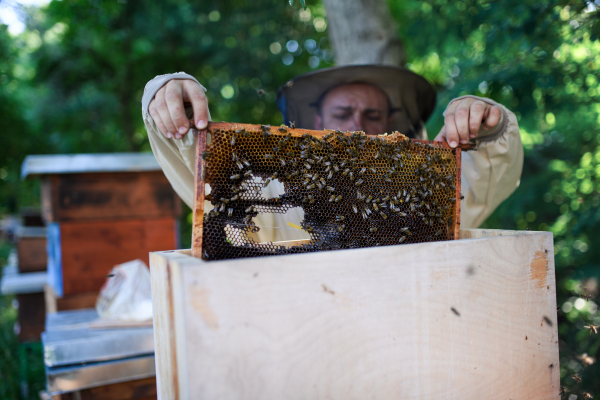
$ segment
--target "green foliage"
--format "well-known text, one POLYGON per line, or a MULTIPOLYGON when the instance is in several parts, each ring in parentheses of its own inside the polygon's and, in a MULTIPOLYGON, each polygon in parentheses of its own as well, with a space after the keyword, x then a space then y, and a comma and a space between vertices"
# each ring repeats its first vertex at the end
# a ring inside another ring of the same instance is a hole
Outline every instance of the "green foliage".
POLYGON ((392 2, 391 7, 402 28, 401 35, 406 45, 411 69, 425 75, 440 88, 438 109, 428 124, 429 134, 436 135, 443 123, 442 113, 449 100, 464 94, 487 96, 505 105, 518 116, 525 153, 525 163, 520 188, 485 222, 485 227, 552 231, 555 237, 556 271, 559 311, 561 374, 563 385, 572 393, 590 392, 600 394, 600 368, 597 362, 589 366, 591 356, 597 360, 600 356, 600 335, 592 335, 583 327, 590 324, 600 325, 600 317, 597 312, 600 250, 600 235, 596 228, 600 217, 600 137, 598 129, 600 118, 598 75, 600 68, 599 14, 595 7, 586 2, 525 0, 510 0, 499 2, 466 0, 462 1, 437 0, 430 2, 392 2), (570 376, 574 373, 580 374, 584 382, 578 385, 570 376), (589 303, 577 297, 585 292, 593 296, 589 303))

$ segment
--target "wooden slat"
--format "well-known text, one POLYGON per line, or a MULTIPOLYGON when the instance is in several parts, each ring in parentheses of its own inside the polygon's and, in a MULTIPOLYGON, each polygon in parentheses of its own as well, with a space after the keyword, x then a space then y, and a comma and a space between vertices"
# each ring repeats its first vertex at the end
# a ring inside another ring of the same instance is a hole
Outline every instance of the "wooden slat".
POLYGON ((18 259, 18 264, 19 272, 23 273, 26 272, 34 272, 45 271, 47 268, 47 252, 46 248, 47 240, 45 237, 24 237, 18 239, 16 247, 18 259))
POLYGON ((64 296, 89 292, 98 292, 106 280, 106 276, 115 265, 137 259, 149 264, 149 252, 175 249, 178 245, 178 222, 173 218, 103 221, 73 221, 60 223, 60 244, 62 260, 62 272, 63 292, 64 296))
POLYGON ((179 216, 181 211, 180 201, 163 173, 159 171, 148 171, 150 172, 93 173, 53 175, 45 179, 42 186, 42 206, 45 220, 49 222, 61 221, 111 219, 126 218, 152 218, 175 217, 179 216))
MULTIPOLYGON (((242 129, 250 131, 260 131, 260 125, 247 124, 223 122, 209 122, 206 130, 199 131, 193 130, 193 134, 199 135, 196 148, 194 202, 193 207, 194 211, 192 233, 192 256, 202 258, 202 241, 204 214, 205 184, 204 176, 206 165, 206 161, 201 157, 202 153, 206 150, 210 140, 210 132, 220 129, 223 130, 235 130, 242 129)), ((452 239, 458 239, 460 227, 461 177, 461 150, 473 150, 474 144, 461 144, 455 149, 451 148, 446 142, 421 140, 413 140, 411 141, 426 144, 430 144, 437 148, 449 149, 453 151, 457 164, 456 195, 455 222, 453 226, 452 239)), ((293 137, 300 137, 307 134, 320 138, 332 132, 332 130, 326 130, 320 131, 295 128, 295 129, 287 128, 286 133, 281 133, 276 130, 271 131, 273 135, 285 135, 289 134, 293 137)), ((191 124, 193 127, 193 120, 191 124)))
POLYGON ((156 377, 148 378, 125 382, 108 385, 82 390, 75 394, 73 393, 61 394, 61 400, 157 400, 156 381, 156 377))
POLYGON ((18 314, 19 328, 20 328, 18 336, 20 342, 33 341, 39 341, 41 334, 44 330, 45 326, 45 310, 44 293, 30 293, 28 294, 17 294, 16 297, 19 305, 18 314))
POLYGON ((161 393, 161 399, 360 399, 364 398, 417 400, 458 399, 557 399, 560 385, 553 242, 551 233, 510 233, 506 236, 247 259, 206 262, 177 252, 153 254, 152 273, 155 310, 155 331, 166 335, 156 338, 158 386, 172 389, 161 393), (177 377, 165 372, 164 366, 177 364, 177 377))

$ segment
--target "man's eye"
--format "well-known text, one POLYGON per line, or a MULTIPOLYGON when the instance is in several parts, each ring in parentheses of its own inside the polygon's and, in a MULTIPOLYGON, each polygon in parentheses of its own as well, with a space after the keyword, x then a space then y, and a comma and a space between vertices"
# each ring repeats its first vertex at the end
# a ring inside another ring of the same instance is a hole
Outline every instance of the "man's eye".
POLYGON ((381 119, 381 114, 377 113, 378 114, 371 114, 367 115, 367 119, 369 119, 371 121, 380 121, 381 119))
POLYGON ((333 115, 334 120, 335 119, 342 120, 346 120, 351 116, 347 114, 340 114, 338 115, 333 115))

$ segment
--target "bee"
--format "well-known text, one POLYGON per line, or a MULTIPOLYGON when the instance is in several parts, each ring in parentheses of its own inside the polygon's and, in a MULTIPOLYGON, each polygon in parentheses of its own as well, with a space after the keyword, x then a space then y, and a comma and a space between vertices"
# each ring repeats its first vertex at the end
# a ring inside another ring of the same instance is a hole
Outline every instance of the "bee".
POLYGON ((316 183, 316 184, 319 190, 322 190, 324 187, 324 185, 319 182, 316 183))
POLYGON ((371 167, 369 168, 371 172, 375 174, 376 173, 376 169, 373 167, 371 167))
POLYGON ((259 187, 254 187, 253 189, 256 193, 261 192, 261 188, 259 187))
POLYGON ((565 394, 566 392, 564 387, 562 386, 560 386, 560 388, 559 395, 561 396, 565 394))
POLYGON ((387 219, 387 215, 382 211, 380 211, 379 214, 384 220, 387 219))
POLYGON ((230 176, 231 181, 232 180, 236 180, 241 178, 241 175, 240 174, 237 174, 230 176))
POLYGON ((587 301, 591 300, 592 296, 588 294, 581 294, 580 297, 581 298, 587 301))
POLYGON ((406 239, 406 236, 402 236, 401 238, 400 236, 399 243, 403 243, 406 239))
POLYGON ((268 160, 273 158, 273 155, 269 154, 265 154, 264 157, 264 158, 268 160))
POLYGON ((374 202, 372 204, 373 208, 375 211, 379 211, 378 205, 374 202))
POLYGON ((340 232, 342 232, 344 230, 345 226, 346 225, 342 225, 338 226, 337 230, 340 232))
POLYGON ((244 174, 243 173, 244 177, 248 177, 252 174, 252 170, 250 170, 246 171, 244 174))
POLYGON ((308 195, 309 203, 310 204, 314 204, 315 201, 313 196, 312 195, 308 195))
POLYGON ((331 179, 333 177, 333 173, 334 172, 330 171, 327 177, 327 179, 331 179))
POLYGON ((239 199, 239 195, 236 195, 232 197, 231 200, 231 201, 235 201, 239 199))
POLYGON ((270 178, 267 178, 264 183, 263 186, 263 187, 267 188, 266 187, 270 184, 271 180, 270 178))
POLYGON ((311 165, 307 163, 306 163, 303 165, 307 168, 305 169, 311 169, 311 165))
POLYGON ((346 220, 345 219, 345 217, 344 216, 336 215, 335 217, 337 222, 342 221, 346 220))
POLYGON ((342 195, 338 195, 335 199, 334 201, 337 203, 338 202, 342 199, 342 195))
POLYGON ((586 392, 582 392, 583 398, 587 400, 590 399, 594 398, 592 396, 592 395, 586 392))
POLYGON ((375 227, 371 227, 369 230, 369 232, 373 233, 377 232, 377 228, 375 227))
POLYGON ((331 187, 332 186, 327 186, 326 189, 331 192, 335 192, 335 188, 331 187))
POLYGON ((233 208, 229 208, 228 211, 228 217, 231 217, 233 213, 234 208, 233 210, 233 208))
POLYGON ((338 166, 334 164, 333 167, 333 169, 336 171, 334 172, 339 172, 339 167, 338 166))
POLYGON ((249 166, 251 165, 249 161, 245 159, 242 159, 242 163, 247 167, 251 167, 249 166))
POLYGON ((278 172, 274 172, 272 176, 271 177, 272 180, 276 179, 278 176, 278 172))
POLYGON ((289 121, 289 125, 291 129, 295 129, 296 128, 295 126, 295 122, 289 121))
POLYGON ((309 190, 310 190, 315 188, 315 184, 311 184, 307 186, 306 189, 309 190))
POLYGON ((235 146, 236 140, 236 135, 232 135, 231 142, 230 142, 232 147, 235 146))
POLYGON ((370 203, 373 199, 374 198, 370 195, 366 198, 365 202, 368 203, 370 203))
POLYGON ((442 230, 438 230, 437 232, 436 230, 435 236, 440 236, 442 234, 442 230))
POLYGON ((284 127, 280 127, 279 129, 278 127, 279 132, 286 133, 287 133, 287 131, 284 127))
POLYGON ((356 205, 353 204, 352 207, 353 210, 356 215, 358 213, 358 209, 356 205))
POLYGON ((591 336, 592 332, 595 334, 599 333, 598 332, 598 328, 600 328, 600 326, 596 326, 591 324, 587 326, 583 326, 585 327, 583 328, 590 329, 590 334, 591 336))
POLYGON ((201 153, 201 157, 204 159, 210 158, 211 154, 212 153, 208 151, 204 151, 201 153))
POLYGON ((242 135, 246 137, 248 137, 252 136, 252 132, 247 132, 249 131, 242 130, 242 135))
POLYGON ((362 185, 363 181, 362 179, 359 179, 353 184, 357 187, 361 185, 362 185))
POLYGON ((328 201, 330 202, 330 203, 334 201, 336 197, 335 195, 331 195, 328 201))
POLYGON ((342 173, 343 176, 347 176, 350 171, 349 167, 348 169, 347 167, 342 173))
POLYGON ((286 166, 286 163, 284 159, 282 158, 280 158, 280 161, 282 166, 286 166))
POLYGON ((581 383, 582 381, 580 377, 578 375, 574 374, 570 376, 573 378, 571 379, 574 379, 577 383, 581 383))

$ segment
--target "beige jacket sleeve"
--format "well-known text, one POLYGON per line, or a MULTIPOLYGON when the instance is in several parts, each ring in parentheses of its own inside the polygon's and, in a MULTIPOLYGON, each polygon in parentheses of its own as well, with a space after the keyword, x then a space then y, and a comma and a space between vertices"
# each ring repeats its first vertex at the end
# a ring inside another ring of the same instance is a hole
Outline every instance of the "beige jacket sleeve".
POLYGON ((477 227, 483 223, 504 200, 510 196, 519 185, 523 166, 524 154, 517 120, 515 115, 505 107, 489 99, 472 96, 463 96, 452 101, 460 100, 465 97, 472 97, 502 108, 502 117, 497 126, 486 131, 481 131, 477 139, 477 151, 462 152, 462 165, 461 188, 464 198, 461 204, 461 228, 465 229, 477 227))

